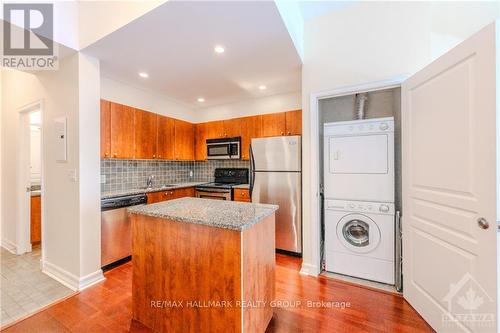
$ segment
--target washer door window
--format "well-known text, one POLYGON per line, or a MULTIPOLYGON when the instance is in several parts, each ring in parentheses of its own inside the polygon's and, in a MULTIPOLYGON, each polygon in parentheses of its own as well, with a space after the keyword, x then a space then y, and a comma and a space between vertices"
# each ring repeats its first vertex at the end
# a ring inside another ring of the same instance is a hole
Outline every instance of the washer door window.
POLYGON ((369 252, 375 249, 380 242, 380 230, 373 220, 364 215, 358 214, 350 214, 343 217, 337 224, 337 237, 343 245, 345 247, 352 252, 363 253, 369 252))

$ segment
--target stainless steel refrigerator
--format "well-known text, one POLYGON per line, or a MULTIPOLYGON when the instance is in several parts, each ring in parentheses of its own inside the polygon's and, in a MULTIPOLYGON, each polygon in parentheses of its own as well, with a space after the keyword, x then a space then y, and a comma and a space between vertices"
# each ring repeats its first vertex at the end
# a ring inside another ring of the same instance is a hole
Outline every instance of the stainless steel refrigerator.
POLYGON ((302 250, 302 223, 301 196, 302 190, 301 185, 301 136, 285 136, 281 137, 259 138, 252 139, 250 149, 250 161, 251 167, 250 192, 253 203, 263 203, 280 205, 276 215, 276 248, 282 250, 300 254, 302 250))

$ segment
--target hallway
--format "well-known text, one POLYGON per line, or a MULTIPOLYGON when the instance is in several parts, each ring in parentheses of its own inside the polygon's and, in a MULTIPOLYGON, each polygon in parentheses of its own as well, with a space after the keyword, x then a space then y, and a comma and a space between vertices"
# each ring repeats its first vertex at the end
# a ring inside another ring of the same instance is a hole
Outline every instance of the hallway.
POLYGON ((32 252, 21 255, 15 255, 2 248, 0 253, 1 273, 1 282, 0 286, 1 294, 1 325, 2 327, 22 318, 74 293, 73 291, 40 271, 40 265, 41 249, 37 246, 32 252))

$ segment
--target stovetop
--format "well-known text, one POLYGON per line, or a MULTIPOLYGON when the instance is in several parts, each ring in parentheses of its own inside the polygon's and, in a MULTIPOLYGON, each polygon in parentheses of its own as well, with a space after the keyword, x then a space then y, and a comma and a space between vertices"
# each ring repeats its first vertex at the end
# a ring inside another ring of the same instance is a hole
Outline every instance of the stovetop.
POLYGON ((215 182, 212 182, 203 184, 197 186, 197 188, 217 188, 230 189, 234 186, 242 184, 243 183, 225 183, 215 182))
POLYGON ((197 186, 197 188, 211 188, 230 189, 234 186, 248 183, 249 170, 244 168, 216 168, 214 173, 215 181, 197 186))

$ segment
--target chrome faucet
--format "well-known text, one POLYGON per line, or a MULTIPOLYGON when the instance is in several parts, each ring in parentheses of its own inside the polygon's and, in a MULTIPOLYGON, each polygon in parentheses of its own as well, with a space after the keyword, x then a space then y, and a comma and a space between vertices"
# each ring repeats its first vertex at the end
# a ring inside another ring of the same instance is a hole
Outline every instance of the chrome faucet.
POLYGON ((152 188, 153 184, 153 181, 155 177, 154 175, 149 175, 148 179, 147 180, 147 188, 152 188))

